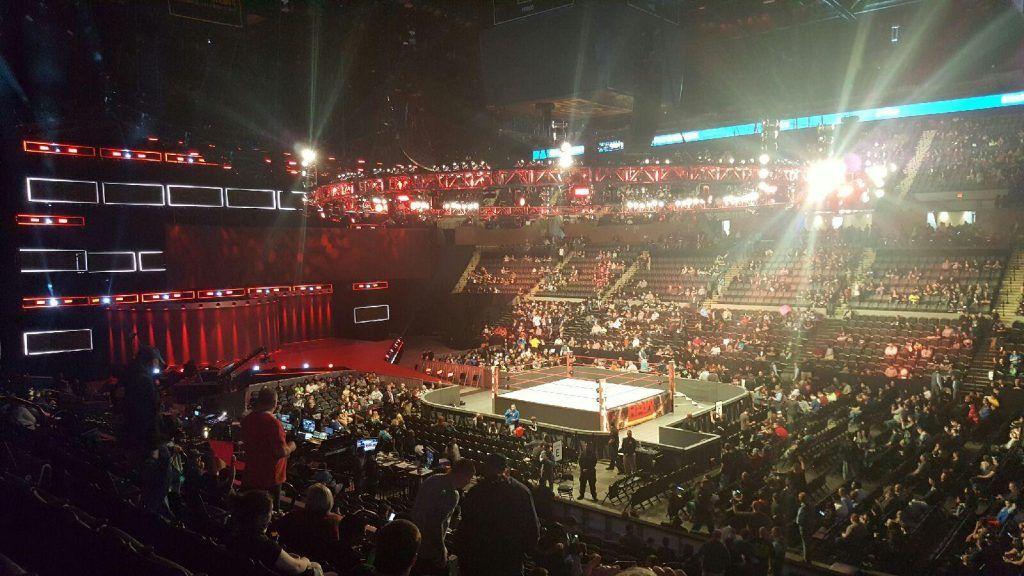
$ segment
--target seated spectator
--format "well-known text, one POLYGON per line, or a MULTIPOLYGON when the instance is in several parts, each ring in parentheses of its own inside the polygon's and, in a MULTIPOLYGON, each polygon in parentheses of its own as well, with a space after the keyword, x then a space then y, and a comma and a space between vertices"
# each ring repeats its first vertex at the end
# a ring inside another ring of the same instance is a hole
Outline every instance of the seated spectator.
POLYGON ((300 575, 309 571, 316 576, 324 575, 321 566, 305 557, 297 556, 288 553, 278 544, 267 537, 266 532, 271 520, 273 508, 273 500, 267 492, 258 490, 250 490, 241 495, 237 501, 233 516, 234 530, 227 540, 228 547, 240 555, 249 558, 282 575, 300 575))
POLYGON ((316 483, 309 486, 304 502, 304 508, 291 511, 273 523, 272 527, 279 535, 279 541, 290 548, 311 556, 322 557, 330 544, 339 540, 339 523, 342 517, 332 512, 334 501, 332 492, 324 484, 316 483))
POLYGON ((387 524, 376 532, 376 543, 372 556, 372 567, 364 567, 360 574, 368 576, 408 576, 416 560, 421 540, 421 535, 415 524, 406 520, 396 520, 387 524))

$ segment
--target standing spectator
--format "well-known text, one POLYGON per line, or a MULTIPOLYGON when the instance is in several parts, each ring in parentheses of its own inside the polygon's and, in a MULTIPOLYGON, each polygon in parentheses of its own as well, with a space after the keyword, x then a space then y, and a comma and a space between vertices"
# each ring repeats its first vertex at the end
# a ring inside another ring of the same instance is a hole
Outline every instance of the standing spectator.
POLYGON ((540 470, 539 487, 542 489, 554 490, 554 485, 558 463, 554 460, 554 456, 551 444, 546 442, 543 446, 539 459, 540 465, 540 470))
POLYGON ((286 440, 284 428, 280 422, 273 414, 277 407, 278 396, 275 390, 265 387, 259 391, 254 408, 241 422, 241 432, 246 454, 242 485, 243 490, 264 490, 271 494, 276 509, 280 502, 281 486, 287 479, 287 458, 296 448, 295 442, 286 440))
POLYGON ((728 547, 722 541, 722 532, 719 530, 713 530, 708 541, 703 544, 699 549, 697 553, 697 557, 700 561, 703 576, 724 576, 730 567, 731 557, 728 547))
POLYGON ((772 548, 770 562, 770 568, 772 576, 781 576, 784 570, 786 559, 786 552, 787 548, 782 536, 782 530, 777 526, 772 528, 771 533, 771 546, 772 548))
POLYGON ((460 574, 467 576, 521 576, 524 568, 524 555, 536 548, 539 535, 539 525, 532 497, 527 487, 510 477, 506 458, 503 454, 493 453, 486 457, 482 467, 483 479, 467 495, 461 507, 463 516, 457 535, 460 574))
POLYGON ((691 530, 695 532, 706 526, 709 532, 714 532, 714 489, 710 480, 704 479, 698 489, 698 493, 695 499, 691 530))
POLYGON ((618 458, 619 444, 619 431, 617 423, 618 422, 612 421, 609 424, 609 437, 607 442, 610 462, 606 470, 612 470, 618 467, 621 469, 618 458))
POLYGON ((623 455, 622 459, 623 469, 626 475, 633 475, 637 473, 636 464, 636 453, 639 443, 633 436, 632 430, 627 430, 627 435, 622 441, 621 450, 623 455))
POLYGON ((580 485, 578 499, 583 499, 588 485, 591 497, 595 502, 597 501, 596 492, 596 480, 597 454, 592 444, 588 441, 582 450, 579 461, 580 471, 580 485))
POLYGON ((510 433, 514 433, 519 423, 520 417, 520 413, 515 404, 511 404, 508 409, 504 413, 505 426, 508 428, 510 433))
POLYGON ((474 461, 462 459, 454 462, 448 473, 427 478, 420 486, 411 513, 411 518, 419 530, 422 538, 417 565, 417 573, 426 575, 447 574, 448 554, 444 539, 449 527, 450 520, 460 501, 460 491, 466 487, 476 474, 474 461))
POLYGON ((813 532, 812 527, 812 520, 811 516, 813 512, 812 508, 807 502, 808 497, 806 492, 799 492, 798 499, 799 506, 796 514, 795 521, 801 541, 801 553, 804 561, 808 561, 808 542, 813 532))
POLYGON ((159 370, 162 363, 160 352, 155 348, 144 346, 139 349, 134 362, 129 368, 124 381, 123 414, 123 426, 122 439, 127 449, 135 451, 147 451, 159 443, 160 428, 159 423, 159 396, 153 377, 154 372, 159 370))

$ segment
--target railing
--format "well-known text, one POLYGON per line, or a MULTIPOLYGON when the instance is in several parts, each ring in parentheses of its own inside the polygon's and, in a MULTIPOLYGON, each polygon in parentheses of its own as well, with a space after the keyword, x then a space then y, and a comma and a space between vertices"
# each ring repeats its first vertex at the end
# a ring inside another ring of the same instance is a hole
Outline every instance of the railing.
POLYGON ((418 370, 447 382, 464 386, 470 386, 485 389, 492 388, 492 372, 487 366, 478 366, 431 360, 425 360, 420 363, 418 370))

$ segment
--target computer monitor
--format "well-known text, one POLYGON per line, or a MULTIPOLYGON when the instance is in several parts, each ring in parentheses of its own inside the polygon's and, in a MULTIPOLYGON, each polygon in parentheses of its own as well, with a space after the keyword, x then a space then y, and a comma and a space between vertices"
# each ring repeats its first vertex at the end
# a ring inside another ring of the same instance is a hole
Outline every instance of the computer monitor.
POLYGON ((323 431, 325 435, 325 436, 329 436, 333 435, 334 431, 334 429, 330 427, 325 427, 323 431))
POLYGON ((315 421, 311 419, 303 419, 301 423, 302 430, 309 432, 313 432, 316 427, 315 421))
POLYGON ((357 450, 361 450, 365 452, 372 452, 376 451, 378 440, 374 438, 375 439, 357 439, 356 444, 357 450))
POLYGON ((277 415, 279 419, 282 423, 290 423, 291 419, 291 414, 285 413, 281 413, 277 415))

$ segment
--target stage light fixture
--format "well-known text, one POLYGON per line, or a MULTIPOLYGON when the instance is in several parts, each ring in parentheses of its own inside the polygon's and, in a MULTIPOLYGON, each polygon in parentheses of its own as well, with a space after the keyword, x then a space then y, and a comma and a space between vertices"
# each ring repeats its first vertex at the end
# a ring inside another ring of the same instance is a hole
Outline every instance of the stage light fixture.
POLYGON ((763 166, 768 164, 769 163, 771 158, 770 158, 769 154, 765 153, 761 153, 758 159, 759 163, 763 166))
POLYGON ((874 186, 880 188, 885 186, 888 169, 886 165, 882 164, 876 164, 868 166, 865 170, 865 172, 874 186))
POLYGON ((808 199, 817 203, 824 200, 826 196, 836 190, 846 181, 846 167, 841 159, 832 157, 811 164, 808 168, 806 177, 808 188, 808 199))
POLYGON ((318 155, 317 151, 309 147, 302 147, 300 150, 301 163, 303 167, 307 167, 312 165, 316 162, 318 155))
POLYGON ((310 368, 310 364, 308 363, 303 363, 302 368, 304 369, 308 369, 310 368))

